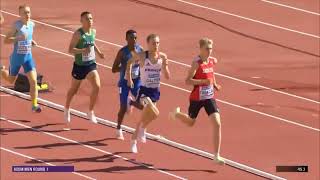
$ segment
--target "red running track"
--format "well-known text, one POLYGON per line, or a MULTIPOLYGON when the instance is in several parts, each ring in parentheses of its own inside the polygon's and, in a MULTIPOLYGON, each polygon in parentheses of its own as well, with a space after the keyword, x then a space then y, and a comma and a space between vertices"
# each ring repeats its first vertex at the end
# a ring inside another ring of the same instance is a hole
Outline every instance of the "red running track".
MULTIPOLYGON (((162 47, 170 58, 188 64, 197 53, 196 44, 199 37, 206 36, 213 37, 216 44, 216 56, 221 60, 217 68, 218 72, 319 101, 319 85, 316 77, 319 72, 318 63, 317 48, 317 41, 311 38, 263 26, 195 8, 171 1, 147 1, 143 4, 130 1, 109 2, 105 1, 88 7, 94 14, 98 37, 122 45, 124 31, 132 27, 138 30, 141 42, 144 46, 143 38, 150 32, 156 32, 161 35, 162 47), (215 21, 225 26, 271 42, 267 42, 242 36, 193 17, 159 8, 159 6, 186 12, 215 21), (154 23, 143 19, 146 15, 155 19, 154 23), (134 9, 134 13, 129 13, 129 9, 134 9), (199 31, 202 26, 207 28, 199 31), (165 24, 159 27, 159 23, 165 24)), ((220 102, 223 120, 223 138, 222 153, 224 157, 288 179, 314 179, 319 173, 319 132, 249 111, 220 102), (275 172, 275 165, 294 165, 297 164, 308 164, 311 172, 304 174, 275 172)), ((26 132, 37 142, 21 141, 20 133, 9 133, 1 135, 2 145, 6 148, 57 164, 72 163, 84 174, 95 178, 112 177, 123 179, 122 175, 128 177, 138 178, 151 175, 157 179, 164 179, 172 177, 144 168, 132 168, 132 163, 118 159, 117 164, 111 164, 106 168, 103 154, 78 146, 54 146, 48 150, 61 152, 59 156, 55 153, 43 152, 42 144, 64 144, 41 133, 26 132), (74 160, 79 156, 70 152, 71 148, 79 150, 80 162, 74 160), (112 166, 120 167, 118 171, 112 166), (114 171, 123 173, 107 173, 114 171)), ((318 104, 291 97, 225 78, 218 77, 219 82, 223 85, 223 91, 217 95, 219 99, 264 113, 319 129, 319 108, 318 104)), ((213 165, 211 161, 153 142, 141 147, 141 154, 134 155, 123 152, 123 156, 133 158, 140 162, 152 164, 156 167, 189 179, 257 179, 258 177, 227 166, 223 168, 213 165), (175 159, 165 158, 173 154, 175 159)), ((195 127, 191 129, 179 123, 167 121, 167 113, 178 105, 187 110, 188 93, 162 85, 162 96, 159 105, 161 113, 160 118, 152 124, 148 131, 211 152, 211 129, 205 115, 201 114, 195 127)), ((44 74, 47 80, 53 83, 56 89, 52 94, 41 94, 41 97, 60 104, 64 104, 64 97, 70 81, 71 58, 64 55, 38 48, 34 48, 34 53, 39 71, 44 74)), ((87 7, 76 2, 48 2, 30 1, 34 19, 49 23, 72 31, 78 27, 78 14, 87 7), (67 11, 68 7, 74 7, 72 11, 67 11), (49 6, 54 8, 44 8, 49 6)), ((115 153, 129 151, 129 143, 113 140, 114 129, 89 124, 81 119, 74 118, 74 128, 85 129, 68 132, 52 132, 62 134, 81 142, 101 140, 103 149, 115 153)), ((31 126, 55 123, 63 123, 61 112, 45 108, 49 112, 36 116, 24 111, 17 113, 14 104, 18 103, 28 111, 28 102, 11 97, 2 97, 1 115, 11 119, 26 120, 31 122, 18 122, 31 126)), ((116 119, 118 96, 116 84, 118 76, 113 75, 108 68, 100 66, 99 71, 102 81, 102 88, 96 110, 97 116, 109 119, 116 119)), ((296 27, 288 21, 264 16, 267 12, 273 11, 277 13, 280 9, 252 2, 247 5, 264 11, 250 12, 227 1, 219 5, 208 3, 206 5, 250 17, 311 33, 315 33, 308 24, 304 27, 296 27)), ((61 52, 65 51, 72 34, 54 28, 37 24, 36 39, 41 45, 61 52)), ((183 82, 187 69, 183 66, 171 63, 171 70, 174 77, 167 83, 190 90, 183 82)), ((84 83, 73 107, 86 112, 89 91, 84 83)), ((118 48, 109 44, 99 43, 107 56, 107 60, 98 62, 110 66, 118 48)), ((17 2, 5 1, 1 9, 16 13, 17 2)), ((1 45, 1 59, 8 59, 11 47, 1 45)), ((133 126, 140 113, 135 112, 131 118, 127 118, 126 125, 133 126)), ((18 158, 12 162, 28 163, 28 159, 16 157, 9 153, 0 151, 13 158, 18 158)), ((15 18, 4 13, 6 20, 4 31, 15 18)), ((7 122, 1 121, 1 127, 17 129, 19 127, 7 122)), ((63 124, 44 126, 59 131, 63 124)), ((305 21, 308 17, 296 15, 296 21, 305 21)), ((3 162, 10 170, 10 160, 3 162)), ((6 171, 8 176, 17 175, 6 171)), ((69 177, 78 178, 77 174, 69 177)), ((131 137, 127 135, 127 140, 131 137)))

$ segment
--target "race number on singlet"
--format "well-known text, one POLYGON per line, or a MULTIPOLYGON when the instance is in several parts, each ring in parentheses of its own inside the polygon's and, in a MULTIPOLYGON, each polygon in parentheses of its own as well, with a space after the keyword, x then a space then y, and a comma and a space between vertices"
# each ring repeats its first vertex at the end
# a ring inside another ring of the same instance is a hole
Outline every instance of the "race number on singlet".
POLYGON ((32 41, 30 40, 26 40, 22 41, 18 41, 17 44, 17 54, 27 54, 31 53, 32 41))
POLYGON ((152 88, 156 88, 160 86, 160 74, 156 73, 154 74, 148 74, 148 77, 146 81, 146 86, 152 88))
POLYGON ((90 45, 90 52, 87 54, 82 53, 82 60, 83 62, 87 62, 90 61, 95 60, 95 50, 93 45, 90 45))
POLYGON ((139 77, 139 75, 140 71, 139 66, 132 66, 132 70, 131 73, 132 79, 135 79, 139 77))
POLYGON ((209 85, 207 86, 200 86, 199 89, 200 93, 199 91, 200 100, 204 100, 213 98, 214 92, 214 90, 213 85, 209 85))

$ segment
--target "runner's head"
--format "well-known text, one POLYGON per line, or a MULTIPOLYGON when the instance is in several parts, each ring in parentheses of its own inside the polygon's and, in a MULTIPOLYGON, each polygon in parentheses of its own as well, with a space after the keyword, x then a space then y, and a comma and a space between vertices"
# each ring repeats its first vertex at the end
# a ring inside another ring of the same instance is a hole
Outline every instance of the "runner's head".
POLYGON ((19 8, 19 14, 22 21, 26 22, 30 20, 31 16, 31 8, 27 5, 20 5, 19 8))
POLYGON ((151 51, 155 51, 153 52, 159 51, 160 40, 159 35, 155 34, 150 34, 147 38, 148 50, 151 51))
POLYGON ((136 31, 131 29, 132 30, 128 30, 126 33, 126 40, 129 46, 134 46, 137 42, 137 33, 136 31))
POLYGON ((82 24, 82 27, 85 28, 91 28, 93 24, 93 18, 91 13, 87 11, 83 11, 85 12, 82 12, 80 18, 81 16, 81 20, 80 20, 82 24))
POLYGON ((200 50, 200 56, 208 58, 211 55, 213 46, 213 41, 211 39, 207 38, 203 38, 199 40, 200 50))

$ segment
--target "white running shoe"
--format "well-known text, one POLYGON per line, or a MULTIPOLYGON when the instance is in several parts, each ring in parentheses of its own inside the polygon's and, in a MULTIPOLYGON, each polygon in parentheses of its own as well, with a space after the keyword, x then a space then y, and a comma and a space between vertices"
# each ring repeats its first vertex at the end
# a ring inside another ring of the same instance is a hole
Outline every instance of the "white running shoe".
POLYGON ((130 103, 132 102, 130 101, 134 101, 133 100, 131 96, 128 96, 127 101, 127 108, 126 112, 127 114, 131 114, 133 110, 133 108, 130 103))
POLYGON ((95 115, 93 111, 90 111, 87 115, 90 120, 94 123, 97 124, 98 123, 95 115))
POLYGON ((70 109, 64 109, 64 118, 67 123, 70 123, 71 119, 70 114, 70 109))
POLYGON ((215 155, 214 160, 215 163, 221 165, 225 165, 225 160, 219 155, 215 155))
POLYGON ((176 114, 180 112, 180 107, 178 107, 174 109, 174 111, 169 113, 169 119, 173 121, 177 120, 176 119, 176 114))
POLYGON ((131 152, 134 153, 138 153, 137 146, 137 140, 132 140, 131 143, 131 152))
POLYGON ((146 128, 140 128, 139 133, 139 139, 142 143, 146 143, 147 140, 146 135, 146 128))
POLYGON ((122 129, 117 129, 117 134, 116 135, 117 139, 122 140, 124 140, 123 132, 122 129))

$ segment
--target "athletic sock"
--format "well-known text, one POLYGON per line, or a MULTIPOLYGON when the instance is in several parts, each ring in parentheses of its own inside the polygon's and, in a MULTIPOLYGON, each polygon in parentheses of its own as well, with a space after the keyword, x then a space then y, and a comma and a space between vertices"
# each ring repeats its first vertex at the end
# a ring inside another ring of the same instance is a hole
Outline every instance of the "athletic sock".
POLYGON ((32 99, 32 106, 34 107, 38 106, 38 102, 36 97, 35 99, 32 99))

